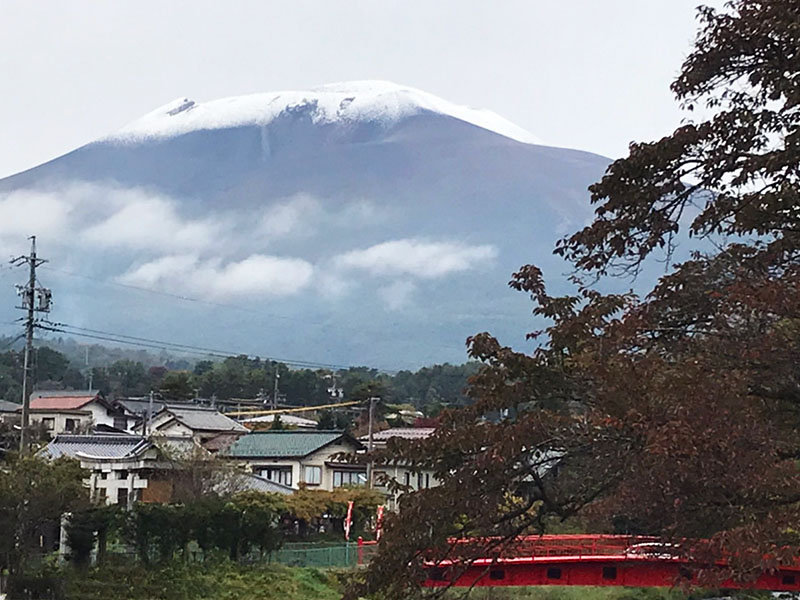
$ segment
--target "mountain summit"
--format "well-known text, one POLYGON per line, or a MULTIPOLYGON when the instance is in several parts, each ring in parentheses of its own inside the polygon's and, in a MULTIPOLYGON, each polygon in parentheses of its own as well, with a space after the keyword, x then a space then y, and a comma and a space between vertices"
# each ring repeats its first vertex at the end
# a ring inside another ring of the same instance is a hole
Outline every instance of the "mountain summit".
POLYGON ((246 126, 268 127, 276 118, 289 112, 298 115, 302 114, 316 124, 354 124, 370 122, 388 129, 409 117, 426 113, 433 113, 459 120, 524 143, 542 143, 537 138, 493 112, 460 106, 423 91, 385 81, 370 80, 331 84, 305 91, 290 91, 255 94, 226 98, 204 103, 198 103, 187 98, 176 99, 135 121, 109 137, 105 141, 128 143, 182 135, 193 131, 222 129, 246 126))
MULTIPOLYGON (((519 346, 530 328, 528 300, 506 288, 511 273, 524 263, 536 262, 555 280, 568 268, 551 254, 555 240, 583 225, 591 215, 586 187, 601 177, 610 160, 587 152, 538 145, 532 135, 492 112, 459 106, 425 92, 386 82, 367 81, 328 85, 306 91, 264 93, 200 103, 183 97, 155 110, 118 131, 49 162, 0 181, 0 252, 17 253, 25 250, 25 236, 38 234, 41 254, 51 259, 48 284, 56 290, 55 320, 87 328, 269 356, 341 364, 364 364, 393 369, 464 359, 464 339, 486 329, 519 346)), ((0 292, 0 307, 14 306, 11 284, 0 292)), ((11 317, 11 309, 2 308, 0 317, 11 317)))

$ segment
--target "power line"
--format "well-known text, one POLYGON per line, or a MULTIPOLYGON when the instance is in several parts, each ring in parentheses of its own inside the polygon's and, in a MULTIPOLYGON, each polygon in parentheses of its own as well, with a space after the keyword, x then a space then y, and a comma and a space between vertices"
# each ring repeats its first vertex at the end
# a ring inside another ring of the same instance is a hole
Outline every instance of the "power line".
POLYGON ((225 414, 231 416, 242 416, 269 415, 289 413, 306 412, 332 408, 351 406, 363 404, 360 400, 358 401, 351 401, 320 405, 316 405, 301 407, 280 409, 258 410, 243 410, 226 412, 225 414))
MULTIPOLYGON (((305 317, 297 317, 268 312, 261 310, 252 309, 239 305, 220 302, 145 287, 122 283, 76 272, 57 268, 50 265, 47 265, 41 268, 72 277, 83 279, 107 286, 138 291, 181 301, 223 308, 233 309, 238 311, 256 315, 289 321, 299 322, 305 325, 316 325, 322 327, 331 327, 332 323, 311 320, 305 317)), ((464 347, 459 345, 435 343, 430 345, 441 349, 463 351, 464 347)), ((381 369, 383 371, 389 373, 397 371, 381 369)), ((361 327, 365 327, 362 322, 361 327)))
POLYGON ((243 306, 213 301, 146 287, 112 281, 92 276, 47 266, 46 269, 55 272, 72 277, 84 279, 108 286, 139 291, 178 300, 217 307, 233 309, 244 312, 281 319, 298 321, 301 320, 305 323, 309 323, 319 325, 325 325, 324 323, 309 321, 305 319, 272 313, 267 313, 263 311, 247 308, 243 306))
MULTIPOLYGON (((75 326, 64 323, 52 323, 48 326, 39 326, 45 330, 88 338, 121 343, 155 349, 179 351, 189 354, 227 358, 241 356, 256 357, 244 352, 235 352, 200 346, 170 342, 155 339, 75 326)), ((266 356, 262 359, 305 368, 319 368, 339 370, 353 368, 354 366, 286 358, 266 356)), ((395 371, 376 368, 377 370, 391 374, 395 371)))
MULTIPOLYGON (((220 302, 145 287, 122 283, 58 268, 49 265, 41 267, 50 271, 77 278, 83 279, 107 286, 138 291, 177 300, 216 307, 231 309, 256 315, 290 321, 300 322, 306 325, 317 325, 323 327, 330 327, 330 323, 311 320, 304 317, 296 317, 252 309, 239 305, 220 302)), ((435 344, 436 347, 449 350, 457 350, 462 351, 463 347, 459 345, 441 344, 435 344)))

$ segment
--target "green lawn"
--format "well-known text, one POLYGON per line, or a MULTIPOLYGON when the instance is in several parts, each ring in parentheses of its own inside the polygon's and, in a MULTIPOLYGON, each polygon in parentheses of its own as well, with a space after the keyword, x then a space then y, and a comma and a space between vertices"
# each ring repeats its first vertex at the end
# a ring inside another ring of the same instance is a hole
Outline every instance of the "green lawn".
POLYGON ((278 565, 254 566, 242 566, 226 563, 210 565, 195 564, 188 565, 177 563, 164 568, 122 567, 107 567, 101 570, 91 570, 83 574, 69 573, 66 589, 66 600, 310 600, 338 600, 341 595, 335 578, 330 574, 317 569, 305 568, 291 568, 278 565))
MULTIPOLYGON (((339 600, 342 588, 337 572, 328 570, 270 565, 244 566, 228 562, 200 563, 185 563, 177 561, 166 566, 117 565, 80 572, 70 568, 53 574, 65 580, 65 600, 339 600)), ((532 588, 475 588, 468 597, 469 600, 683 600, 688 597, 679 591, 661 588, 568 587, 548 586, 532 588)), ((696 600, 724 595, 705 591, 699 591, 687 596, 696 600)), ((733 597, 745 599, 769 598, 765 593, 741 593, 733 597)), ((463 599, 464 590, 454 589, 446 594, 447 600, 463 599)), ((346 573, 339 570, 338 575, 347 577, 346 573)))

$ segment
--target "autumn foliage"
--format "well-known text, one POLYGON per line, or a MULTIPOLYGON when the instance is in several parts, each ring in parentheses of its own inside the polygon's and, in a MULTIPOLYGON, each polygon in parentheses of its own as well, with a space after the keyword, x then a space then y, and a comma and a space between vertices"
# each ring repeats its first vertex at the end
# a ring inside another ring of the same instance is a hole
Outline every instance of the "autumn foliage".
POLYGON ((800 433, 800 25, 800 0, 735 0, 721 12, 700 8, 701 27, 696 43, 672 89, 690 115, 702 111, 708 119, 683 123, 674 133, 656 142, 631 144, 629 157, 613 162, 602 180, 590 188, 596 211, 595 222, 559 243, 555 251, 576 265, 574 295, 550 296, 539 268, 525 265, 510 281, 512 287, 531 296, 542 330, 531 335, 539 343, 531 354, 513 351, 485 332, 469 339, 469 353, 485 365, 469 384, 470 407, 443 413, 437 434, 425 440, 390 445, 386 455, 434 471, 442 486, 404 496, 400 513, 389 517, 379 555, 353 593, 380 590, 388 597, 407 597, 423 578, 422 562, 456 556, 466 559, 512 552, 514 538, 576 520, 590 531, 653 534, 669 539, 707 540, 701 549, 710 556, 728 556, 735 577, 748 578, 800 554, 800 433), (655 254, 674 262, 677 241, 686 260, 672 267, 646 296, 600 293, 593 284, 608 276, 637 273, 655 254), (453 544, 457 538, 477 540, 471 544, 453 544))

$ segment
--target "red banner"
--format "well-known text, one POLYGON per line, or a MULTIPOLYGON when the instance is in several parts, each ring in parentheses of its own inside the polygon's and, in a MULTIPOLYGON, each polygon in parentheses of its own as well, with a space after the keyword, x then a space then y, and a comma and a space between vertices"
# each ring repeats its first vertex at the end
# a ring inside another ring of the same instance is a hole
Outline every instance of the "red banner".
POLYGON ((384 512, 384 506, 380 504, 377 508, 376 529, 375 533, 376 535, 376 540, 380 541, 382 533, 383 522, 384 512))
POLYGON ((349 541, 350 533, 352 522, 352 513, 354 501, 348 501, 348 507, 346 517, 344 523, 345 539, 349 541))

